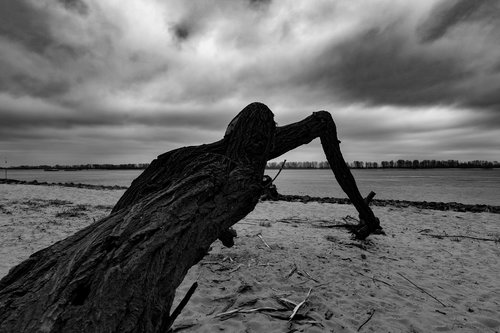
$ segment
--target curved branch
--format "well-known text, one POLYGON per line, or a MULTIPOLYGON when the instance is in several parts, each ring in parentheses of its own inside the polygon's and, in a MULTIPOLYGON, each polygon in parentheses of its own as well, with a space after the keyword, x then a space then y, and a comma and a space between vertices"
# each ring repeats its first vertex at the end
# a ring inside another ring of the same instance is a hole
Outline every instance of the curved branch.
POLYGON ((267 160, 273 159, 285 153, 302 145, 310 142, 314 139, 319 137, 326 157, 338 183, 349 198, 359 213, 361 223, 354 232, 358 239, 364 239, 373 232, 380 228, 380 223, 369 206, 360 193, 354 178, 343 157, 340 148, 340 142, 337 135, 336 126, 330 113, 323 111, 318 111, 301 121, 285 126, 277 128, 274 146, 267 160))
POLYGON ((324 111, 318 111, 320 112, 315 112, 311 115, 300 121, 287 125, 276 128, 275 142, 273 148, 268 157, 269 160, 276 158, 283 154, 300 146, 306 144, 319 137, 327 130, 327 125, 329 122, 333 123, 333 120, 328 112, 324 111))

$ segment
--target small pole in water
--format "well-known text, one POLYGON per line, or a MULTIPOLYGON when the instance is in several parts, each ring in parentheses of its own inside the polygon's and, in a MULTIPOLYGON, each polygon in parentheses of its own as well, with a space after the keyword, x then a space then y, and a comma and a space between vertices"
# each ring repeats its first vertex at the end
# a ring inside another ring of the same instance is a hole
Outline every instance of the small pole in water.
POLYGON ((7 179, 7 158, 5 158, 5 166, 4 170, 5 176, 4 175, 6 181, 7 179))

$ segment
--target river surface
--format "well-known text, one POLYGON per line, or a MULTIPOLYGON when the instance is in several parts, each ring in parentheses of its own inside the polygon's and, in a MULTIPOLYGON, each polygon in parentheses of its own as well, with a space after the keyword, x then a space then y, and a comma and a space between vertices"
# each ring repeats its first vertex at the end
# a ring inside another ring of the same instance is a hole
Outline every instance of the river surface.
MULTIPOLYGON (((500 205, 500 169, 423 169, 419 170, 395 169, 363 169, 361 170, 351 170, 355 178, 362 195, 366 196, 371 190, 377 193, 376 198, 421 201, 458 202, 468 204, 477 204, 500 205)), ((16 170, 8 170, 7 178, 29 181, 36 180, 40 182, 68 182, 101 185, 113 185, 128 186, 143 170, 92 170, 70 171, 16 170)), ((298 170, 284 169, 275 181, 280 193, 316 196, 346 197, 330 170, 298 170)), ((273 178, 277 170, 268 170, 265 172, 273 178)))

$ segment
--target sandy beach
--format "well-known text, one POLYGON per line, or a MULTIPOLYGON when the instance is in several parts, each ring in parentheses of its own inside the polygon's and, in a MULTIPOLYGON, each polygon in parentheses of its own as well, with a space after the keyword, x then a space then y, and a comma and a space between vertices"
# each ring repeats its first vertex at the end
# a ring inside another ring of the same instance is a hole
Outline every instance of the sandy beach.
MULTIPOLYGON (((349 222, 358 215, 353 207, 349 205, 308 202, 260 202, 252 213, 235 225, 238 235, 233 248, 226 248, 217 240, 211 250, 198 265, 193 266, 177 292, 176 306, 195 280, 200 284, 174 325, 174 331, 181 332, 476 332, 500 332, 500 242, 500 214, 427 210, 411 207, 374 206, 374 212, 380 219, 386 235, 373 235, 365 242, 353 241, 347 231, 333 226, 349 222)), ((124 190, 103 190, 47 186, 17 185, 0 184, 0 278, 13 266, 27 258, 30 254, 72 234, 76 231, 107 215, 124 190)))

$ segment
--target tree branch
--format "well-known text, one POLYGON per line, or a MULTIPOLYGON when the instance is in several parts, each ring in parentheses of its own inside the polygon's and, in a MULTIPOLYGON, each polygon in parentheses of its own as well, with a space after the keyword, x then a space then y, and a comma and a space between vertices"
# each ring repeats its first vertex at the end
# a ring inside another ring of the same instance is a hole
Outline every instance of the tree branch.
POLYGON ((337 181, 359 213, 360 225, 353 231, 357 239, 364 239, 372 233, 380 228, 380 222, 360 193, 354 178, 343 158, 340 148, 340 141, 337 136, 336 126, 329 112, 323 111, 318 111, 301 121, 285 126, 277 128, 274 146, 267 160, 273 159, 285 153, 302 145, 310 142, 314 139, 320 137, 323 150, 337 181))

